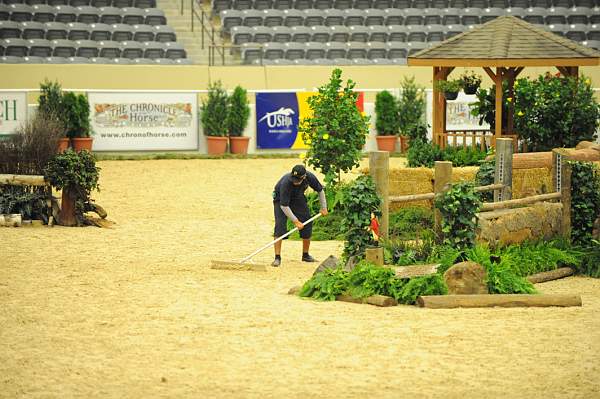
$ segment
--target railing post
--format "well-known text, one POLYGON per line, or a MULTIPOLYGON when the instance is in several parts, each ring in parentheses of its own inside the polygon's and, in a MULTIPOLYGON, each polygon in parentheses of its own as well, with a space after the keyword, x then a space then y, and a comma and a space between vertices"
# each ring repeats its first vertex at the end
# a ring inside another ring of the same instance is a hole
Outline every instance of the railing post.
POLYGON ((564 162, 563 165, 561 177, 561 192, 562 214, 562 234, 566 239, 570 239, 571 233, 571 183, 572 167, 568 162, 564 162))
POLYGON ((503 189, 494 191, 494 202, 497 202, 505 200, 510 200, 512 197, 512 171, 513 149, 513 144, 512 139, 506 138, 498 138, 496 141, 496 160, 494 180, 494 184, 505 184, 503 189))
POLYGON ((380 226, 380 235, 382 238, 387 239, 389 232, 389 152, 385 151, 373 151, 369 153, 369 172, 375 184, 376 190, 382 201, 381 208, 382 214, 380 226))
MULTIPOLYGON (((434 196, 440 194, 447 189, 447 185, 451 184, 452 178, 452 168, 453 170, 452 162, 444 161, 436 161, 434 167, 434 196)), ((441 237, 442 232, 441 227, 441 215, 439 211, 435 207, 435 196, 434 199, 434 209, 435 231, 438 237, 441 237)))
POLYGON ((194 8, 193 4, 194 0, 190 0, 191 10, 190 14, 191 22, 191 31, 194 32, 194 16, 195 18, 194 12, 194 8))

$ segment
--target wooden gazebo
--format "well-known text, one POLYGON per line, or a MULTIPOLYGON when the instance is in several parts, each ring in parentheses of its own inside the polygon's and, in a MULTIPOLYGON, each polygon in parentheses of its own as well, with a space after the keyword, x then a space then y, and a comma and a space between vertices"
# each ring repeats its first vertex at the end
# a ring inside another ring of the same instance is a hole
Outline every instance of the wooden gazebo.
POLYGON ((467 137, 471 138, 471 145, 476 146, 477 140, 483 146, 486 138, 491 138, 491 145, 495 145, 495 139, 501 137, 512 138, 516 144, 518 132, 514 132, 514 118, 512 105, 508 107, 507 123, 503 132, 502 119, 502 82, 507 81, 511 97, 515 80, 525 67, 547 67, 555 66, 563 75, 578 76, 578 66, 600 66, 600 52, 583 46, 575 42, 552 33, 512 16, 502 16, 475 28, 408 57, 408 66, 433 66, 433 142, 445 147, 450 136, 456 146, 457 137, 462 139, 465 146, 467 137), (447 131, 446 126, 446 101, 443 95, 437 88, 437 81, 446 80, 455 67, 482 67, 496 85, 495 110, 495 131, 476 130, 472 131, 447 131))

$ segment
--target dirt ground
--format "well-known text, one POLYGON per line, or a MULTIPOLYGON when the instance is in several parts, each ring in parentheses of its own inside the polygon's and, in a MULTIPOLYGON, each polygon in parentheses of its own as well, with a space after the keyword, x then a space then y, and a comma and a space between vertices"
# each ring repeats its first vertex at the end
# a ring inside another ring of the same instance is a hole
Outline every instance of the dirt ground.
MULTIPOLYGON (((574 277, 538 285, 542 292, 581 294, 584 306, 579 308, 545 308, 430 310, 407 306, 385 308, 337 302, 322 303, 286 295, 289 288, 305 282, 316 266, 300 262, 301 242, 283 243, 283 267, 260 273, 210 270, 210 259, 239 259, 270 240, 273 221, 270 193, 276 180, 296 162, 290 159, 254 160, 101 161, 101 191, 95 197, 116 224, 113 229, 48 227, 0 228, 0 397, 209 398, 395 398, 412 396, 420 398, 600 398, 600 279, 574 277)), ((340 242, 314 242, 311 252, 318 259, 342 252, 340 242)), ((269 262, 273 255, 270 249, 257 257, 257 261, 269 262)))

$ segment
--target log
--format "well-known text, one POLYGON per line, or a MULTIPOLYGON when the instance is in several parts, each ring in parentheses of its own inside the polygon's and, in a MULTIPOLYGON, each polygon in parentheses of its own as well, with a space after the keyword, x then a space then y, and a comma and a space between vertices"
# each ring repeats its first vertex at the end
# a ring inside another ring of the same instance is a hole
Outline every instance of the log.
POLYGON ((436 264, 415 265, 405 266, 398 266, 392 267, 395 272, 396 278, 409 278, 427 275, 435 274, 440 264, 436 264))
POLYGON ((598 144, 588 141, 581 141, 581 142, 577 144, 576 148, 577 150, 584 149, 594 149, 592 150, 600 151, 600 144, 598 144))
POLYGON ((434 199, 435 195, 434 193, 424 193, 422 194, 405 195, 401 196, 390 196, 389 198, 389 202, 392 203, 406 202, 413 201, 430 200, 434 199))
POLYGON ((451 295, 429 296, 419 296, 417 299, 417 306, 435 309, 468 308, 497 307, 550 307, 555 306, 559 307, 582 306, 581 295, 537 295, 515 294, 497 294, 493 295, 451 295))
POLYGON ((575 271, 569 267, 562 267, 564 268, 559 268, 555 270, 544 272, 537 273, 529 276, 527 278, 528 281, 534 284, 558 279, 573 275, 575 271))
MULTIPOLYGON (((369 304, 381 307, 385 307, 396 306, 398 305, 397 301, 391 297, 380 295, 376 295, 370 296, 366 298, 355 298, 349 295, 342 294, 336 297, 336 301, 341 301, 353 303, 364 304, 369 304)), ((297 286, 291 288, 288 292, 289 295, 297 295, 301 288, 301 286, 297 286)))
POLYGON ((530 204, 538 202, 561 198, 561 192, 554 192, 556 193, 542 194, 524 198, 490 203, 483 203, 483 204, 480 210, 482 212, 495 210, 512 208, 530 204))
POLYGON ((518 169, 545 168, 551 169, 552 164, 552 152, 534 152, 532 153, 517 153, 513 154, 513 163, 512 168, 513 170, 518 169))
POLYGON ((4 174, 0 174, 0 184, 22 186, 22 185, 37 186, 46 186, 49 184, 44 181, 44 176, 38 175, 26 175, 4 174))

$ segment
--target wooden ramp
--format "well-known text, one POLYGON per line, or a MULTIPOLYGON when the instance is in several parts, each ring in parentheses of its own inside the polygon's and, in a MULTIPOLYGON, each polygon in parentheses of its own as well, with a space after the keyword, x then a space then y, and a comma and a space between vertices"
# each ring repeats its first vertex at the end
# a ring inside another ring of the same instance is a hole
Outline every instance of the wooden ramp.
POLYGON ((263 264, 242 263, 238 262, 229 261, 225 261, 211 260, 211 269, 223 270, 240 271, 267 271, 267 265, 263 264))

